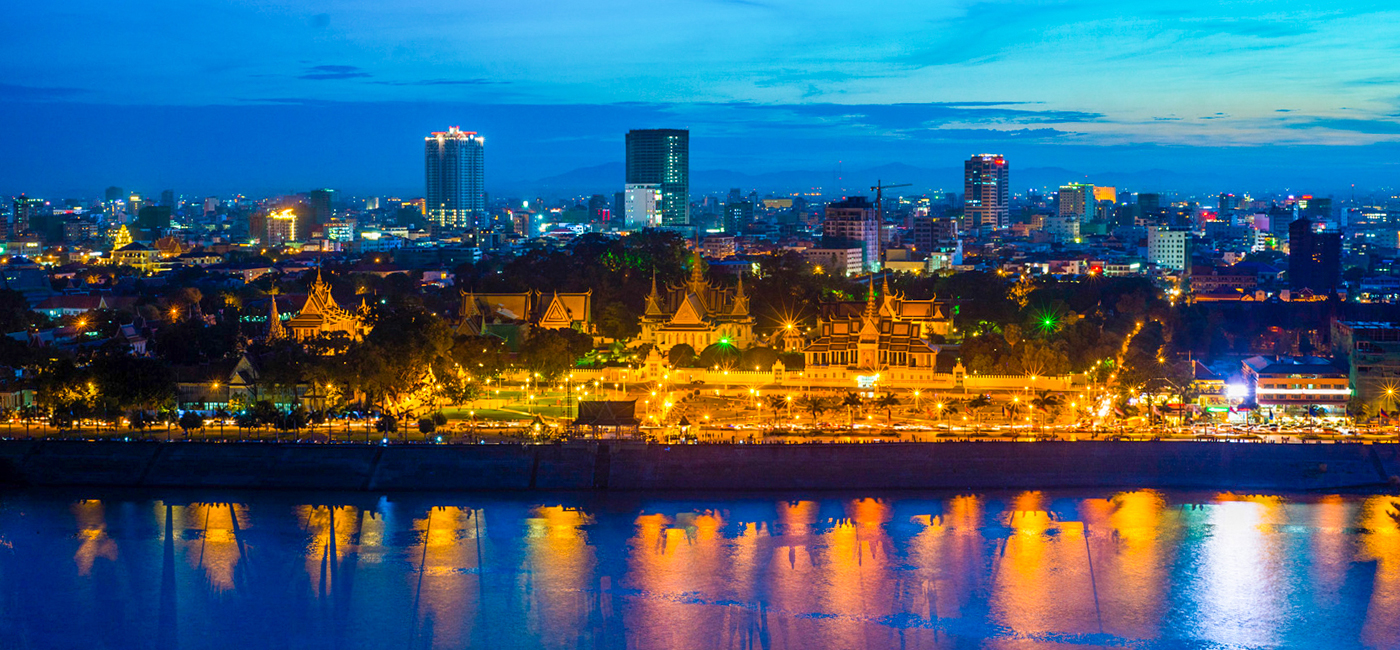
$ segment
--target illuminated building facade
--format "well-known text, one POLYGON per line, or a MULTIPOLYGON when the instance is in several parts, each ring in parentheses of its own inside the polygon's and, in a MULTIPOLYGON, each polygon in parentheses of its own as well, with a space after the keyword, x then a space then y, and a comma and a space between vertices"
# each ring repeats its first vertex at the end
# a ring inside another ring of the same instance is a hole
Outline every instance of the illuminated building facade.
POLYGON ((995 154, 978 154, 965 161, 964 210, 964 231, 987 234, 999 229, 1006 229, 1010 224, 1009 166, 1003 156, 995 154))
POLYGON ((573 329, 591 335, 594 329, 591 319, 591 292, 571 293, 528 291, 517 293, 483 293, 465 292, 461 293, 460 322, 456 333, 474 336, 493 335, 514 343, 527 334, 529 328, 560 329, 573 329))
POLYGON ((878 270, 880 263, 880 227, 875 206, 862 196, 855 196, 842 201, 832 202, 826 206, 823 223, 822 240, 824 249, 859 247, 862 251, 862 268, 869 271, 878 270))
POLYGON ((670 226, 683 226, 689 224, 689 163, 688 154, 689 132, 683 129, 648 129, 628 131, 626 138, 626 184, 659 184, 661 225, 670 226))
POLYGON ((639 229, 659 226, 662 222, 662 212, 663 196, 660 183, 628 183, 625 187, 625 215, 624 224, 626 229, 639 229))
POLYGON ((1297 357, 1254 356, 1243 361, 1243 376, 1255 404, 1266 413, 1284 415, 1342 415, 1352 394, 1349 373, 1328 359, 1312 357, 1297 357))
POLYGON ((351 311, 339 306, 331 295, 330 286, 324 282, 318 268, 316 279, 310 287, 306 301, 298 314, 286 321, 285 330, 296 340, 302 341, 338 332, 343 333, 355 340, 359 340, 371 330, 365 318, 368 307, 362 304, 358 310, 351 311))
POLYGON ((640 342, 653 344, 658 352, 665 356, 674 345, 688 344, 698 353, 712 345, 718 344, 746 348, 754 342, 753 330, 754 320, 741 276, 733 288, 724 288, 713 284, 706 278, 704 262, 696 252, 689 280, 682 285, 669 287, 664 295, 658 288, 654 277, 641 322, 640 342))
POLYGON ((889 291, 887 282, 883 288, 883 296, 878 300, 872 282, 866 302, 840 302, 823 304, 818 319, 818 338, 805 348, 806 376, 815 380, 865 378, 867 382, 892 381, 934 380, 939 347, 929 341, 933 335, 948 336, 952 330, 952 319, 938 300, 908 300, 889 291))
POLYGON ((1082 221, 1090 215, 1095 204, 1095 189, 1093 185, 1078 183, 1071 183, 1060 187, 1058 195, 1058 216, 1076 219, 1082 221))
POLYGON ((484 223, 486 216, 484 180, 484 138, 474 132, 465 132, 454 126, 445 132, 434 132, 425 139, 425 166, 426 188, 424 201, 427 215, 431 221, 441 227, 458 228, 473 227, 484 223))

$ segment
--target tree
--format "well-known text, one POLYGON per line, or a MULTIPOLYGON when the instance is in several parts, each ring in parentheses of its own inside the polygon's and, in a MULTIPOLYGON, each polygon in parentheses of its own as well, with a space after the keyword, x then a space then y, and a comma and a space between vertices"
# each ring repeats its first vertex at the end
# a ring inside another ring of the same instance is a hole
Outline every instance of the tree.
POLYGON ((1040 390, 1031 401, 1031 405, 1042 414, 1042 423, 1048 423, 1048 420, 1056 415, 1063 404, 1063 397, 1048 390, 1040 390))
POLYGON ((674 346, 670 349, 667 355, 669 364, 673 367, 679 368, 692 366, 697 358, 694 348, 688 344, 682 343, 674 346))
POLYGON ((722 342, 709 345, 700 354, 698 365, 705 368, 733 368, 741 361, 741 351, 729 342, 722 342))
POLYGON ((875 405, 880 408, 886 410, 888 423, 892 423, 892 410, 901 404, 900 399, 891 392, 887 392, 876 400, 875 405))
POLYGON ((204 428, 204 418, 194 411, 188 409, 178 419, 178 425, 184 432, 188 439, 192 431, 204 428))
POLYGON ((992 401, 990 397, 984 393, 973 398, 966 403, 967 408, 973 415, 975 425, 980 425, 981 412, 992 405, 992 401))
POLYGON ((426 436, 431 435, 436 430, 437 426, 433 419, 429 418, 420 418, 417 424, 417 427, 420 432, 426 436))
POLYGON ((779 394, 770 394, 764 397, 765 404, 770 410, 770 420, 776 422, 780 410, 787 406, 787 396, 779 394))
POLYGON ((771 348, 758 346, 751 346, 743 351, 740 358, 740 368, 744 370, 771 371, 774 363, 779 360, 779 354, 771 348))
POLYGON ((847 409, 850 420, 850 428, 854 427, 855 410, 864 406, 864 400, 857 392, 847 392, 840 405, 843 408, 847 409))
POLYGON ((812 416, 814 422, 825 412, 830 409, 830 402, 825 398, 815 395, 809 395, 799 398, 798 403, 799 408, 812 416))
POLYGON ((592 340, 589 336, 571 329, 551 329, 537 328, 532 330, 520 348, 519 359, 526 368, 539 374, 547 380, 554 379, 575 367, 578 360, 593 349, 592 340))

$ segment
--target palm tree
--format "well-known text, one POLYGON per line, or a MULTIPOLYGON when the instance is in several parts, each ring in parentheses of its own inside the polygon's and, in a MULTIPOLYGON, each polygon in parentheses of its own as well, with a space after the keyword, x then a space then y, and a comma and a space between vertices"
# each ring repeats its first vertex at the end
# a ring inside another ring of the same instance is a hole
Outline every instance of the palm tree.
POLYGON ((963 405, 960 400, 947 400, 949 401, 936 403, 936 409, 940 420, 946 417, 952 416, 960 412, 963 405))
POLYGON ((830 404, 827 399, 816 395, 810 395, 799 398, 797 404, 800 409, 811 414, 814 424, 821 414, 830 409, 830 404))
POLYGON ((779 411, 787 405, 786 396, 775 394, 768 394, 764 399, 766 405, 772 413, 769 420, 776 423, 779 411))
POLYGON ((889 392, 877 399, 874 405, 887 411, 887 423, 892 423, 892 409, 900 405, 900 401, 898 397, 891 392, 889 392))
POLYGON ((845 396, 840 405, 843 408, 847 409, 850 419, 850 427, 853 428, 854 424, 854 415, 855 409, 860 408, 864 405, 864 400, 857 392, 848 392, 845 396))
POLYGON ((1046 419, 1053 415, 1063 404, 1063 397, 1048 390, 1041 390, 1031 401, 1031 405, 1042 413, 1042 429, 1046 423, 1046 419))
POLYGON ((989 396, 985 394, 981 394, 967 402, 966 406, 972 413, 974 417, 974 423, 975 427, 980 425, 980 416, 982 410, 992 405, 992 401, 989 396))

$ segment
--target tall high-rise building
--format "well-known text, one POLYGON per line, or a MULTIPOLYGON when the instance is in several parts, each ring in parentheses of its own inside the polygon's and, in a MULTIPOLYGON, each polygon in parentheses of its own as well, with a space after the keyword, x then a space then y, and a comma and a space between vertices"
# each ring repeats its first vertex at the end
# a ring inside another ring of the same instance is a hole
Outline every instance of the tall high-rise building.
POLYGON ((121 187, 113 186, 109 186, 105 191, 104 195, 105 201, 109 203, 119 201, 125 198, 125 192, 121 187))
POLYGON ((174 209, 176 207, 175 202, 176 204, 175 193, 171 190, 168 189, 161 192, 160 201, 160 205, 174 209))
POLYGON ((862 251, 862 268, 868 271, 876 270, 879 266, 880 224, 877 218, 875 206, 864 196, 855 196, 842 201, 834 202, 827 205, 823 222, 823 242, 822 247, 826 249, 841 248, 851 249, 859 247, 862 251))
POLYGON ((1332 294, 1338 286, 1341 274, 1341 237, 1339 232, 1316 232, 1312 221, 1304 217, 1289 223, 1289 267, 1288 271, 1290 287, 1293 291, 1308 289, 1316 295, 1332 294))
POLYGON ((484 138, 474 132, 465 132, 454 126, 445 132, 435 132, 425 138, 426 214, 431 222, 444 227, 472 227, 484 223, 486 216, 486 205, 484 185, 484 138))
POLYGON ((628 131, 626 138, 626 182, 629 186, 635 184, 657 184, 661 193, 661 226, 682 226, 690 224, 689 205, 689 170, 688 155, 689 131, 682 129, 648 129, 628 131))
POLYGON ((1058 195, 1058 216, 1082 221, 1089 217, 1095 205, 1094 194, 1095 187, 1089 184, 1071 183, 1060 187, 1058 195))
POLYGON ((754 202, 741 200, 732 200, 724 205, 723 230, 731 234, 739 234, 748 230, 754 218, 754 202))
POLYGON ((22 195, 13 200, 12 218, 9 224, 9 232, 4 234, 19 236, 30 230, 32 222, 40 215, 46 203, 42 198, 32 198, 22 195))
POLYGON ((332 205, 335 190, 329 189, 317 189, 309 192, 307 202, 309 206, 309 213, 308 218, 298 225, 303 239, 307 238, 323 231, 324 226, 331 221, 333 212, 332 205))
POLYGON ((964 231, 987 233, 1010 226, 1009 166, 1002 155, 994 154, 978 154, 965 161, 964 210, 964 231))

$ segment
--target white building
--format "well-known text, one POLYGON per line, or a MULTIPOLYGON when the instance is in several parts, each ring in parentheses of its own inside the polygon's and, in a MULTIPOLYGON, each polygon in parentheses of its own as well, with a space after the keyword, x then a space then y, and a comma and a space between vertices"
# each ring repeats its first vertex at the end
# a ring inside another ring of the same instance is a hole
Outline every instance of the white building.
POLYGON ((1178 271, 1185 271, 1190 258, 1189 248, 1190 238, 1189 231, 1157 227, 1148 229, 1148 258, 1157 268, 1178 271))
POLYGON ((865 252, 863 248, 855 247, 853 248, 838 248, 834 249, 820 248, 807 249, 802 253, 805 261, 812 266, 814 272, 849 276, 860 275, 864 272, 863 263, 865 252))
POLYGON ((662 190, 660 184, 648 183, 630 183, 625 185, 625 229, 638 229, 657 226, 661 225, 662 215, 662 190))
POLYGON ((1058 241, 1073 241, 1079 238, 1081 222, 1080 218, 1072 216, 1061 215, 1045 217, 1043 231, 1058 241))

